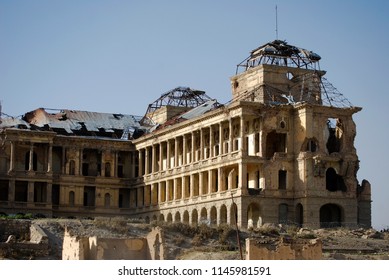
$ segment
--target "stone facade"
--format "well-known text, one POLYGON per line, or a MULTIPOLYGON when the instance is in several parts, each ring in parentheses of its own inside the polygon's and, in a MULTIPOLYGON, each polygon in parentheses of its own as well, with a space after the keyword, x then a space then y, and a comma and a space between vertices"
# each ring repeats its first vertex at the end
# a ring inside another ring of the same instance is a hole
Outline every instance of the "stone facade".
POLYGON ((181 109, 176 106, 164 106, 145 116, 156 125, 145 129, 145 134, 130 138, 117 137, 119 129, 126 136, 129 130, 116 122, 123 120, 129 121, 131 116, 113 114, 99 124, 97 120, 92 124, 71 118, 74 110, 54 116, 41 109, 26 114, 23 121, 11 125, 3 119, 1 132, 0 167, 0 211, 8 213, 39 213, 49 216, 76 216, 80 217, 119 216, 141 218, 146 221, 157 220, 195 224, 202 222, 212 225, 237 223, 241 227, 257 227, 265 223, 285 223, 314 228, 332 226, 371 226, 371 202, 370 185, 366 180, 360 185, 357 180, 359 162, 354 143, 357 129, 352 116, 362 109, 351 105, 336 106, 323 85, 325 71, 307 67, 316 65, 319 58, 304 50, 292 48, 292 52, 278 54, 272 49, 285 47, 277 41, 252 53, 244 71, 231 78, 233 100, 229 104, 206 111, 198 111, 202 107, 181 109), (107 127, 108 119, 116 120, 115 127, 107 127), (62 125, 70 121, 78 125, 70 128, 62 125), (56 127, 51 127, 48 121, 56 117, 56 127), (281 65, 286 61, 298 61, 298 63, 281 65), (263 61, 279 61, 276 63, 263 63, 263 61), (293 57, 300 50, 299 57, 293 57))

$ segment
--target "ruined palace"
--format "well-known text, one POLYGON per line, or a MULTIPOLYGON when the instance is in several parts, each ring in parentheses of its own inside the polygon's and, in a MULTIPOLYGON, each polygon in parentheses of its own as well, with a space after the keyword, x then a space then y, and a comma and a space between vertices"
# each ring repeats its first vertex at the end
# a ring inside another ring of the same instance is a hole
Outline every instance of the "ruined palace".
POLYGON ((352 116, 362 109, 354 106, 324 77, 326 72, 320 69, 318 54, 276 39, 253 50, 247 58, 238 64, 235 75, 231 79, 232 100, 222 105, 202 91, 184 87, 178 87, 163 94, 146 108, 144 116, 65 110, 36 109, 25 114, 20 118, 2 117, 0 127, 0 211, 7 214, 28 213, 59 217, 123 216, 148 222, 155 220, 193 224, 206 223, 210 225, 235 224, 243 228, 257 227, 265 223, 290 224, 314 228, 334 226, 371 226, 371 195, 369 181, 357 182, 359 162, 354 143, 357 129, 352 116))

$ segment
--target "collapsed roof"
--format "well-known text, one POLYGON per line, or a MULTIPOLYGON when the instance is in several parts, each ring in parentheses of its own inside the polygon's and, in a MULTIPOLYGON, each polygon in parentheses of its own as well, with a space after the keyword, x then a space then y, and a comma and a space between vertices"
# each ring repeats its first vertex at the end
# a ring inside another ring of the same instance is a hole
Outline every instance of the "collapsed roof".
POLYGON ((25 114, 22 119, 10 118, 3 119, 0 127, 5 128, 9 127, 45 131, 54 131, 59 134, 63 135, 92 136, 98 137, 117 138, 125 140, 139 137, 144 133, 144 129, 140 124, 141 117, 130 115, 102 113, 72 110, 56 110, 40 108, 25 114))

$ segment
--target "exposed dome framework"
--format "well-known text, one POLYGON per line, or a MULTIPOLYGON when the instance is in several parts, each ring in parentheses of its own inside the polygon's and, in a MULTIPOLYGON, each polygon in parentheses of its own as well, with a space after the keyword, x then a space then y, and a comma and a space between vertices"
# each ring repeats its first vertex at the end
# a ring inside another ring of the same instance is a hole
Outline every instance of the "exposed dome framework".
POLYGON ((262 64, 284 66, 320 70, 319 61, 322 58, 317 54, 308 50, 290 45, 285 41, 279 40, 274 40, 251 51, 250 56, 237 65, 236 73, 237 75, 240 69, 244 71, 262 64))
POLYGON ((294 84, 288 91, 276 88, 266 84, 262 85, 243 96, 241 96, 237 99, 252 99, 252 95, 254 95, 260 90, 264 91, 268 98, 269 105, 304 103, 318 104, 331 107, 345 108, 353 106, 350 101, 331 84, 323 75, 325 72, 320 70, 319 62, 321 58, 318 54, 311 51, 288 44, 286 41, 278 40, 274 40, 251 51, 250 56, 237 65, 236 71, 237 75, 239 71, 243 72, 260 65, 272 65, 306 69, 313 70, 305 74, 289 78, 294 84), (292 88, 298 89, 293 92, 298 92, 298 94, 291 95, 292 88))
POLYGON ((154 125, 151 120, 154 112, 162 107, 167 106, 182 107, 190 109, 198 106, 203 104, 208 101, 212 100, 209 96, 205 94, 205 91, 198 90, 192 89, 188 87, 177 87, 161 95, 161 97, 156 100, 152 103, 148 105, 147 111, 141 121, 142 124, 147 125, 154 125))

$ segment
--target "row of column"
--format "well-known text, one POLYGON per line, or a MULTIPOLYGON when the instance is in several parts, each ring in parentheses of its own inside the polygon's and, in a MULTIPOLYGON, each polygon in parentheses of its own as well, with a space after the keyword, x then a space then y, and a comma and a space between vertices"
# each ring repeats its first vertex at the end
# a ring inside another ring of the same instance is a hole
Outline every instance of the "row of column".
POLYGON ((244 136, 244 120, 240 117, 240 123, 235 122, 231 119, 227 127, 222 123, 198 130, 182 136, 178 136, 173 139, 162 142, 139 150, 139 176, 156 172, 184 165, 223 154, 230 153, 246 147, 246 140, 244 136), (216 125, 218 128, 214 129, 216 125))
MULTIPOLYGON (((8 194, 8 201, 11 202, 21 202, 34 203, 35 187, 35 182, 32 181, 26 182, 27 186, 27 200, 25 201, 15 201, 16 186, 16 182, 15 180, 11 180, 9 181, 8 194)), ((39 187, 43 188, 40 190, 45 193, 44 198, 45 196, 45 201, 35 201, 38 203, 44 203, 51 204, 52 202, 52 184, 50 183, 44 183, 39 187)))
MULTIPOLYGON (((217 193, 238 188, 238 184, 247 187, 247 175, 239 174, 239 178, 236 178, 238 170, 233 169, 226 172, 223 168, 218 168, 202 172, 158 182, 138 188, 136 193, 136 206, 138 207, 156 205, 167 202, 177 200, 184 200, 217 193)), ((247 168, 240 168, 239 172, 247 172, 247 168)))
MULTIPOLYGON (((11 141, 10 144, 10 157, 9 172, 10 172, 14 171, 15 167, 15 143, 11 141)), ((28 171, 30 172, 34 171, 34 163, 33 165, 34 157, 34 143, 32 142, 30 143, 29 156, 29 160, 28 171)), ((48 152, 48 156, 47 167, 46 171, 48 172, 52 172, 52 151, 53 147, 52 143, 49 143, 48 152)))
MULTIPOLYGON (((73 159, 67 159, 66 152, 66 148, 62 146, 61 170, 62 174, 67 174, 78 175, 82 174, 83 153, 83 149, 80 150, 78 160, 79 164, 74 164, 77 162, 73 159), (74 172, 70 171, 74 168, 74 172)), ((45 172, 51 173, 53 170, 53 143, 48 143, 47 152, 47 164, 45 170, 45 172)), ((16 152, 15 149, 16 143, 12 141, 10 143, 10 157, 8 173, 15 171, 16 152)), ((26 171, 30 172, 37 171, 34 168, 34 154, 37 158, 37 155, 34 150, 34 143, 30 142, 30 148, 28 154, 28 168, 26 171)), ((118 160, 119 156, 119 152, 115 150, 113 157, 113 161, 111 166, 110 164, 109 172, 112 174, 117 174, 119 164, 118 160)), ((137 155, 134 152, 131 158, 131 162, 129 165, 131 169, 130 171, 131 177, 135 177, 137 172, 136 171, 137 167, 136 158, 137 155)), ((101 170, 98 170, 101 172, 101 176, 106 176, 106 168, 103 164, 112 162, 107 162, 101 161, 101 170)))

